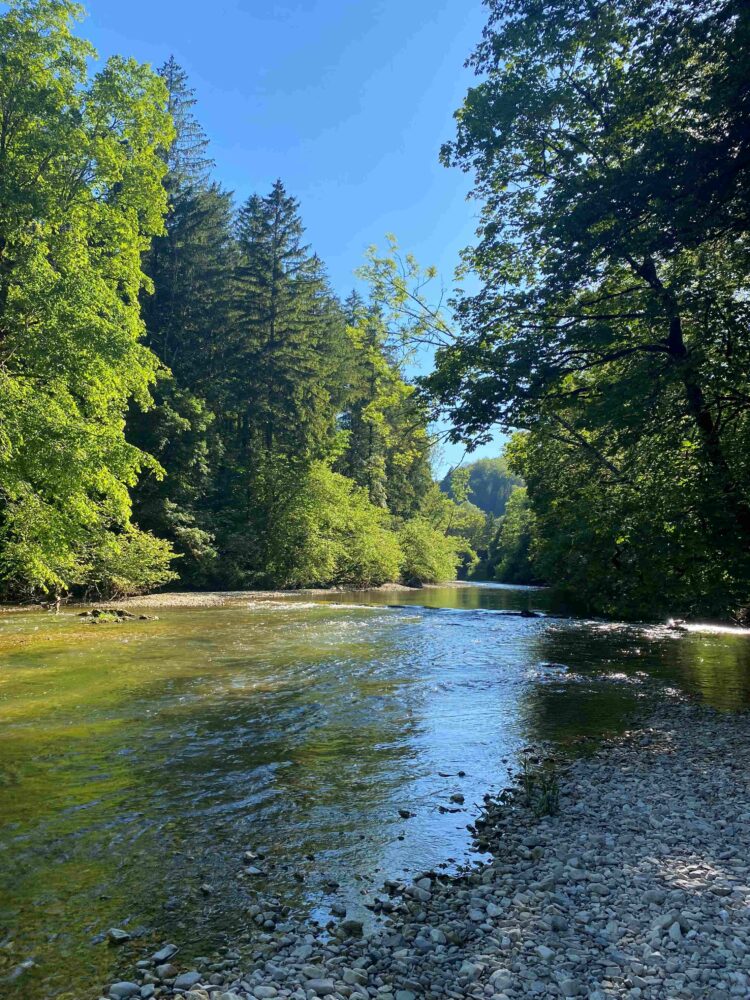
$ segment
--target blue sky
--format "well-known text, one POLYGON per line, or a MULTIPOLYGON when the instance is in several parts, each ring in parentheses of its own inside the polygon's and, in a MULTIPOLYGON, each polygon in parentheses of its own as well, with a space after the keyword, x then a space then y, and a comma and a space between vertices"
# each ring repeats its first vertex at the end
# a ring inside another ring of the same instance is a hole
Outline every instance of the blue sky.
MULTIPOLYGON (((456 170, 447 170, 437 162, 441 143, 453 135, 453 115, 473 77, 462 65, 480 37, 486 14, 480 0, 218 0, 89 0, 82 33, 93 42, 103 57, 117 52, 159 66, 171 53, 188 73, 199 102, 196 112, 211 141, 218 179, 242 200, 255 191, 266 192, 278 176, 300 201, 310 243, 326 263, 335 289, 344 296, 354 284, 353 273, 369 244, 382 244, 389 231, 424 264, 436 264, 449 285, 461 248, 473 240, 477 205, 466 201, 471 179, 456 170)), ((464 449, 445 445, 442 465, 459 460, 464 449)), ((476 455, 497 454, 498 446, 488 446, 476 455)))

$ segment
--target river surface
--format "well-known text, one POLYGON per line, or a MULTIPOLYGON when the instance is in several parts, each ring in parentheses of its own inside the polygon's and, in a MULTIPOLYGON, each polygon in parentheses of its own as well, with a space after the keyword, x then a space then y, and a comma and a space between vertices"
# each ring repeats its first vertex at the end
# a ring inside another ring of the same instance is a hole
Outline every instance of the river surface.
POLYGON ((0 980, 30 958, 35 966, 0 985, 2 998, 83 1000, 167 940, 181 945, 180 965, 253 927, 243 909, 265 892, 324 921, 334 900, 362 913, 363 895, 391 878, 442 865, 452 869, 476 860, 466 826, 478 813, 483 794, 505 787, 519 749, 546 740, 574 753, 580 739, 622 730, 665 689, 689 693, 726 711, 750 704, 750 635, 735 630, 697 629, 680 634, 666 628, 513 614, 523 609, 552 612, 546 591, 478 584, 405 593, 378 592, 246 601, 226 607, 158 609, 159 620, 91 625, 74 613, 11 612, 0 615, 0 980), (119 950, 99 938, 112 925, 130 930, 135 939, 119 950), (266 855, 254 863, 266 874, 242 879, 243 851, 266 855), (466 797, 461 812, 450 799, 456 792, 466 797))

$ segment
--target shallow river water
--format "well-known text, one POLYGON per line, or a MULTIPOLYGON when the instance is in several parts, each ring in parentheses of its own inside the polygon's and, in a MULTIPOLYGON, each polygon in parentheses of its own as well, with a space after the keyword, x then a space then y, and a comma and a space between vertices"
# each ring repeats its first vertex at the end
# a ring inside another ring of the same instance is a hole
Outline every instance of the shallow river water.
POLYGON ((572 751, 578 738, 621 730, 665 687, 685 691, 725 710, 750 704, 750 634, 703 628, 679 634, 666 628, 509 614, 524 609, 551 612, 545 591, 479 585, 401 593, 358 593, 250 601, 227 607, 159 609, 159 621, 91 625, 68 613, 14 612, 0 617, 0 996, 32 999, 96 997, 98 987, 167 940, 181 945, 180 964, 251 928, 243 909, 260 893, 269 893, 323 921, 335 899, 361 911, 363 894, 390 878, 439 865, 454 868, 475 859, 466 826, 477 814, 483 793, 502 789, 519 748, 545 739, 572 751), (129 929, 135 939, 118 951, 98 938, 111 926, 129 929), (242 879, 244 850, 266 855, 255 864, 266 874, 242 879), (30 958, 34 966, 11 980, 15 969, 30 958), (466 800, 457 813, 450 797, 460 792, 466 800))

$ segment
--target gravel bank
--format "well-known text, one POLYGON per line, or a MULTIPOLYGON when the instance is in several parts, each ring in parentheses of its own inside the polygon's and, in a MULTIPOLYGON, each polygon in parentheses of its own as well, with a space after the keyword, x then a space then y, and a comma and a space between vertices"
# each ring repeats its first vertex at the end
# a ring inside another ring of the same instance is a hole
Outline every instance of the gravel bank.
MULTIPOLYGON (((191 592, 157 593, 128 598, 118 601, 105 602, 107 606, 118 607, 191 607, 195 608, 246 605, 256 601, 323 596, 334 594, 352 593, 352 587, 334 587, 330 588, 309 588, 296 590, 191 592)), ((411 592, 419 589, 396 583, 390 583, 369 589, 386 593, 391 592, 411 592)))
POLYGON ((434 997, 511 999, 520 997, 653 998, 721 998, 750 996, 750 716, 727 716, 687 704, 664 707, 645 728, 600 747, 595 756, 575 760, 561 777, 559 815, 539 818, 521 804, 489 803, 477 826, 494 848, 494 861, 453 879, 426 872, 408 886, 389 882, 371 903, 381 912, 381 923, 363 937, 360 923, 341 917, 329 931, 299 923, 268 899, 248 909, 248 925, 255 928, 231 949, 190 969, 172 967, 167 950, 129 971, 133 977, 104 992, 110 998, 183 996, 188 1000, 284 999, 415 1000, 434 997))

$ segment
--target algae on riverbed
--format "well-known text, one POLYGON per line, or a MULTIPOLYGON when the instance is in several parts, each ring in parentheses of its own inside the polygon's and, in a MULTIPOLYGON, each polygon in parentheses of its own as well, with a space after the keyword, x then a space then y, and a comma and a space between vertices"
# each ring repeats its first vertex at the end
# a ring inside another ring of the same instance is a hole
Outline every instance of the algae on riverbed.
POLYGON ((38 964, 7 989, 7 996, 44 998, 69 988, 81 1000, 89 986, 106 980, 119 960, 108 945, 90 943, 111 925, 147 931, 123 947, 135 958, 166 935, 181 940, 184 957, 203 952, 247 923, 244 910, 259 888, 308 913, 327 914, 332 879, 350 896, 385 876, 466 858, 470 840, 465 828, 483 794, 503 784, 506 764, 521 745, 545 737, 564 741, 616 729, 652 695, 651 677, 700 693, 710 702, 728 707, 747 698, 750 645, 744 635, 676 635, 657 629, 502 615, 529 606, 545 608, 546 594, 522 589, 474 587, 398 595, 399 610, 390 594, 335 595, 203 609, 163 609, 159 621, 97 627, 81 624, 76 614, 9 614, 0 619, 0 808, 3 817, 0 922, 11 934, 0 960, 6 972, 33 955, 38 964), (238 879, 245 849, 270 847, 262 886, 238 879), (465 813, 439 812, 456 791, 465 796, 465 813), (400 807, 418 815, 402 821, 400 807))

